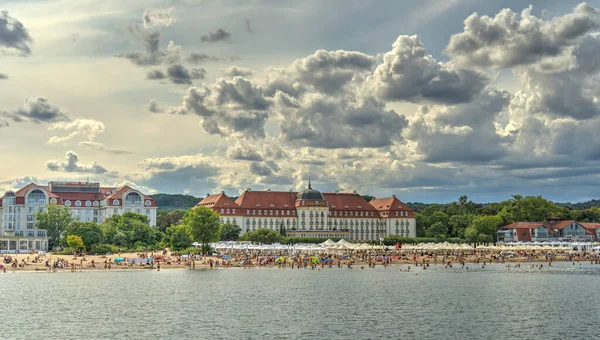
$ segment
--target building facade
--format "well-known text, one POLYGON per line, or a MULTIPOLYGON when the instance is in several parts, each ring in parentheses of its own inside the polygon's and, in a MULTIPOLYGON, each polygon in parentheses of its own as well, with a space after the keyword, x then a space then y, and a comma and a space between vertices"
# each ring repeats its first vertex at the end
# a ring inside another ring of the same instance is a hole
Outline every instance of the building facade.
POLYGON ((499 229, 497 233, 497 238, 499 242, 538 242, 561 241, 598 241, 600 238, 600 223, 583 223, 572 220, 564 220, 550 219, 545 222, 514 222, 499 229))
POLYGON ((240 226, 243 233, 262 228, 288 232, 292 235, 304 235, 315 238, 337 234, 344 235, 349 241, 377 241, 381 238, 391 236, 416 237, 416 222, 413 211, 394 196, 389 198, 373 199, 370 203, 357 193, 322 193, 313 189, 310 184, 308 188, 302 192, 260 191, 246 190, 234 201, 223 192, 219 194, 208 195, 196 206, 205 206, 217 211, 221 216, 221 223, 230 223, 240 226))
POLYGON ((43 186, 32 183, 16 191, 7 191, 0 200, 0 252, 22 252, 48 250, 48 238, 45 230, 36 229, 36 213, 46 211, 50 203, 68 207, 74 219, 80 221, 101 223, 106 219, 114 215, 120 215, 126 212, 133 212, 146 215, 151 226, 156 226, 156 213, 157 207, 154 199, 129 186, 115 187, 101 187, 99 183, 83 182, 51 182, 47 185, 43 186))

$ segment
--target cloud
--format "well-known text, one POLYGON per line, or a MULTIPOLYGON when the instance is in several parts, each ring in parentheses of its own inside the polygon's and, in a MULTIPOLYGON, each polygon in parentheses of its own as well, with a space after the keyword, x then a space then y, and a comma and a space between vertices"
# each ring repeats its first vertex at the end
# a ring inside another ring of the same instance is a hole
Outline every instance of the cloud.
POLYGON ((31 52, 30 44, 32 40, 27 29, 24 27, 23 23, 9 15, 8 11, 4 10, 0 10, 0 51, 3 49, 10 51, 17 51, 20 55, 25 56, 29 55, 31 52))
POLYGON ((214 180, 211 178, 217 174, 217 168, 212 165, 210 158, 200 155, 189 156, 149 158, 143 160, 138 165, 143 171, 143 173, 132 178, 137 183, 150 187, 160 192, 189 192, 195 194, 211 192, 215 186, 214 180))
POLYGON ((432 102, 451 104, 469 102, 486 86, 489 80, 485 75, 473 70, 455 68, 451 63, 438 63, 425 49, 419 37, 415 36, 400 35, 394 43, 392 51, 385 53, 383 63, 377 67, 370 81, 372 88, 381 99, 389 101, 432 102))
POLYGON ((362 147, 372 148, 386 146, 403 141, 401 134, 403 129, 408 125, 408 121, 401 115, 392 110, 387 110, 384 104, 371 97, 363 98, 358 96, 352 99, 333 97, 318 93, 306 94, 301 101, 296 101, 285 94, 279 92, 275 99, 277 103, 277 110, 281 117, 280 124, 281 135, 284 140, 303 146, 309 146, 323 148, 339 148, 362 147))
POLYGON ((251 69, 247 68, 234 66, 230 66, 230 67, 222 71, 223 76, 228 78, 232 78, 238 76, 242 77, 247 78, 251 77, 253 75, 253 71, 251 69))
POLYGON ((148 103, 147 110, 148 112, 155 113, 164 113, 165 111, 165 110, 159 103, 154 100, 152 100, 148 103))
POLYGON ((171 16, 171 10, 146 10, 142 18, 143 25, 136 24, 128 25, 127 30, 133 38, 141 44, 143 52, 129 52, 117 55, 119 57, 126 58, 134 64, 138 66, 150 66, 164 64, 174 64, 180 61, 184 49, 170 40, 166 50, 160 49, 160 33, 159 28, 171 25, 174 21, 171 16))
POLYGON ((250 24, 250 20, 249 19, 245 19, 245 23, 247 32, 250 32, 248 33, 254 34, 254 32, 251 28, 250 24))
POLYGON ((105 152, 110 154, 117 155, 131 154, 134 152, 124 150, 112 149, 108 148, 103 144, 98 142, 90 141, 82 141, 78 144, 87 148, 105 152))
POLYGON ((206 76, 206 71, 202 68, 194 68, 190 70, 179 64, 175 64, 168 67, 166 73, 160 70, 151 70, 146 74, 146 78, 150 80, 157 80, 168 79, 174 84, 192 84, 192 80, 197 79, 204 79, 206 76))
POLYGON ((167 27, 173 25, 176 21, 172 16, 173 8, 169 8, 167 9, 146 9, 142 17, 143 21, 143 27, 148 28, 167 27))
POLYGON ((96 138, 101 134, 105 132, 105 124, 99 121, 91 119, 77 119, 69 122, 62 122, 51 124, 48 128, 49 131, 61 130, 66 131, 73 131, 65 136, 53 136, 48 139, 46 143, 52 145, 73 145, 77 140, 81 140, 77 144, 84 147, 117 155, 131 153, 123 150, 115 150, 108 148, 103 144, 95 141, 96 138))
POLYGON ((230 159, 237 160, 260 161, 264 160, 257 149, 245 143, 241 142, 237 142, 237 143, 229 146, 226 152, 226 157, 230 159))
POLYGON ((61 130, 67 131, 71 130, 75 130, 68 135, 63 137, 53 136, 48 139, 47 144, 62 144, 70 141, 78 137, 84 137, 91 140, 95 139, 97 136, 105 131, 105 124, 99 121, 91 119, 78 119, 68 122, 60 122, 52 124, 48 127, 48 131, 61 130))
POLYGON ((47 98, 41 97, 35 97, 32 99, 26 97, 24 106, 10 112, 5 112, 4 116, 9 118, 16 122, 30 121, 36 123, 48 123, 69 121, 70 119, 67 114, 60 109, 49 102, 47 98))
POLYGON ((84 173, 103 174, 108 175, 109 171, 96 162, 92 162, 91 164, 87 165, 83 165, 79 164, 79 158, 77 154, 73 151, 68 151, 65 156, 66 160, 61 162, 62 161, 52 160, 46 162, 46 168, 51 171, 60 172, 73 172, 84 173))
POLYGON ((159 80, 167 78, 167 75, 163 72, 160 70, 155 69, 148 72, 147 71, 146 77, 147 79, 152 80, 159 80))
POLYGON ((187 60, 189 62, 195 64, 206 62, 232 61, 237 61, 242 59, 238 56, 220 57, 209 55, 205 53, 197 53, 193 52, 188 55, 187 60))
POLYGON ((297 76, 299 81, 305 84, 313 86, 318 91, 324 93, 335 93, 362 71, 371 71, 377 58, 360 52, 339 50, 337 51, 330 51, 320 50, 307 57, 294 61, 291 68, 297 76))
POLYGON ((201 36, 201 41, 204 42, 209 42, 211 43, 223 41, 229 41, 231 37, 231 34, 220 28, 213 32, 209 32, 208 34, 201 36))
POLYGON ((204 79, 206 76, 206 71, 202 68, 194 68, 189 70, 184 67, 180 65, 175 64, 170 66, 167 70, 167 75, 169 79, 172 83, 179 84, 191 84, 193 79, 204 79))
POLYGON ((249 166, 249 168, 250 172, 258 176, 269 176, 273 174, 273 170, 270 167, 263 163, 256 162, 252 162, 249 166))
POLYGON ((511 142, 510 138, 497 134, 495 123, 508 108, 511 97, 508 92, 495 90, 487 90, 470 103, 447 106, 421 106, 411 121, 409 129, 407 129, 406 138, 417 143, 417 150, 426 162, 435 163, 445 162, 482 163, 504 158, 508 151, 507 145, 511 142))
POLYGON ((8 76, 5 74, 0 73, 0 80, 3 80, 8 79, 8 76))
POLYGON ((532 15, 532 5, 522 11, 520 15, 507 8, 502 10, 494 17, 484 16, 474 13, 464 21, 464 32, 452 35, 449 43, 445 50, 446 54, 462 65, 469 66, 504 68, 535 63, 545 58, 557 56, 569 52, 569 48, 578 42, 580 38, 597 29, 599 24, 600 11, 582 2, 570 13, 548 20, 543 20, 532 15))

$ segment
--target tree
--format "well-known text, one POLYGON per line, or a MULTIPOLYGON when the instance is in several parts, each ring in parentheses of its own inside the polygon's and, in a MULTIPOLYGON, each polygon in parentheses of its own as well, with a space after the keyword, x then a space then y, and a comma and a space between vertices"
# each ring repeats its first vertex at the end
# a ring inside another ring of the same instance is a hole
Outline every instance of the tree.
POLYGON ((81 237, 80 237, 76 235, 68 235, 66 239, 66 242, 69 247, 75 250, 80 250, 84 248, 84 243, 81 237))
POLYGON ((274 230, 269 229, 265 228, 258 228, 256 231, 244 233, 240 238, 240 240, 245 241, 250 241, 256 243, 268 244, 279 243, 283 242, 283 238, 280 233, 274 230))
POLYGON ((89 251, 93 245, 103 243, 104 239, 104 233, 101 227, 97 223, 93 222, 73 222, 67 227, 66 232, 67 237, 71 235, 75 235, 80 237, 84 243, 84 247, 89 251))
POLYGON ((58 246, 62 234, 73 221, 73 219, 68 208, 60 205, 50 204, 46 212, 38 212, 36 215, 36 228, 46 230, 48 234, 50 247, 58 246))
POLYGON ((223 241, 237 241, 239 238, 241 233, 241 229, 239 226, 232 224, 228 223, 221 226, 220 240, 223 241))
POLYGON ((421 213, 415 213, 416 225, 416 236, 419 237, 424 237, 426 234, 427 221, 427 217, 425 216, 421 213))
POLYGON ((104 221, 101 226, 107 240, 118 246, 130 248, 134 247, 146 247, 155 245, 158 240, 162 239, 162 235, 158 229, 149 226, 149 222, 147 216, 131 212, 127 212, 122 215, 114 215, 104 221))
POLYGON ((439 237, 441 236, 446 237, 447 233, 447 228, 443 223, 439 222, 436 222, 430 226, 427 230, 427 236, 430 237, 439 237))
POLYGON ((463 238, 465 229, 471 225, 472 215, 464 214, 459 215, 455 215, 450 217, 448 224, 449 230, 451 235, 449 236, 463 238))
POLYGON ((201 244, 202 250, 204 252, 210 251, 209 243, 218 241, 220 234, 220 215, 212 209, 202 206, 198 206, 188 211, 183 218, 183 224, 189 227, 192 240, 201 244))
POLYGON ((164 238, 164 241, 169 244, 172 250, 179 250, 187 248, 191 246, 192 240, 190 234, 190 228, 186 225, 183 224, 179 225, 173 225, 167 228, 164 238))
POLYGON ((467 239, 467 231, 465 231, 465 237, 468 241, 473 242, 492 242, 496 238, 497 230, 504 224, 503 219, 499 216, 476 216, 473 220, 471 226, 467 229, 470 233, 467 239))
POLYGON ((158 213, 157 220, 157 227, 161 232, 165 232, 168 227, 172 225, 176 225, 180 223, 182 219, 186 212, 187 211, 182 209, 178 209, 171 212, 169 212, 162 210, 158 213))

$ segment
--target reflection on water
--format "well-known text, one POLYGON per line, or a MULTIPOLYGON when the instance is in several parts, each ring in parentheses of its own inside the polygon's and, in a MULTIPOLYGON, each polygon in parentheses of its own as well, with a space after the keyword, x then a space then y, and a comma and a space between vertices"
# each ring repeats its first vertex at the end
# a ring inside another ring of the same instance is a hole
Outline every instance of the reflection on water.
POLYGON ((2 324, 0 339, 216 339, 263 338, 292 339, 365 339, 388 338, 425 339, 471 338, 476 339, 499 338, 539 339, 592 338, 598 336, 595 325, 600 318, 600 299, 597 292, 600 265, 563 263, 554 263, 552 267, 533 268, 528 264, 507 270, 504 265, 488 265, 484 270, 472 264, 468 270, 457 267, 445 270, 442 265, 405 272, 407 265, 386 268, 302 270, 280 269, 239 269, 201 270, 125 271, 70 273, 0 273, 0 288, 2 324))

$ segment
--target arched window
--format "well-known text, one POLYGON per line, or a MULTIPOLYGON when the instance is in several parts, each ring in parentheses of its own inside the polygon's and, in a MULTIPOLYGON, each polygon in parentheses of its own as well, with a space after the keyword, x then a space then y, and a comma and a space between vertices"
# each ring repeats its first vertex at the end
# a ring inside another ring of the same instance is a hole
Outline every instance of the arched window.
POLYGON ((94 201, 93 204, 94 207, 98 207, 99 206, 99 202, 98 201, 94 201))
POLYGON ((85 204, 86 207, 91 207, 92 206, 92 202, 90 201, 86 201, 85 204))
POLYGON ((82 203, 80 203, 82 202, 78 200, 75 202, 75 205, 76 207, 80 207, 82 203))
POLYGON ((28 203, 31 204, 46 204, 46 197, 44 193, 40 190, 33 190, 28 196, 28 203))
POLYGON ((71 201, 70 200, 66 200, 64 203, 65 206, 70 207, 71 205, 71 201))
POLYGON ((50 201, 51 204, 57 204, 57 199, 55 198, 51 198, 50 201))
POLYGON ((131 192, 127 194, 124 201, 124 204, 128 206, 141 206, 142 204, 142 197, 136 192, 131 192))
POLYGON ((145 202, 145 206, 151 206, 151 201, 150 200, 146 200, 145 202))
POLYGON ((114 200, 113 203, 113 205, 118 206, 119 204, 119 200, 114 200))

